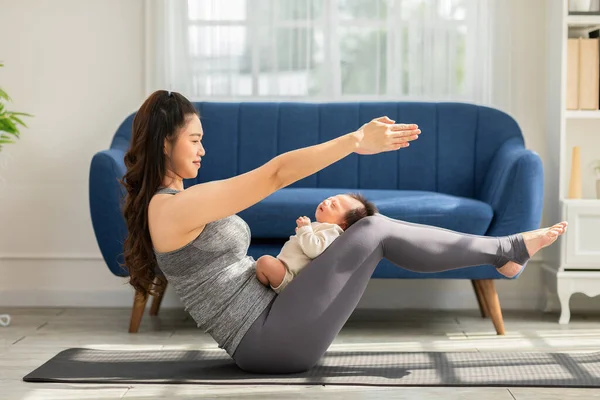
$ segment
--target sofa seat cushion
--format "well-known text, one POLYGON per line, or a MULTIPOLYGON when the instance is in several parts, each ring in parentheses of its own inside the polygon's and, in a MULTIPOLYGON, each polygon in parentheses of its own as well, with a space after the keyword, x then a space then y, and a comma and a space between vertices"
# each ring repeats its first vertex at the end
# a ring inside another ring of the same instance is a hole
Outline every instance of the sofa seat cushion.
POLYGON ((466 233, 484 235, 489 227, 493 217, 493 211, 490 205, 473 199, 458 197, 441 193, 422 191, 399 190, 355 189, 323 188, 283 188, 264 199, 260 202, 238 214, 250 227, 252 238, 263 238, 286 239, 295 234, 296 220, 299 216, 306 216, 315 221, 316 206, 324 199, 337 194, 359 192, 378 207, 382 215, 408 222, 431 225, 466 233))

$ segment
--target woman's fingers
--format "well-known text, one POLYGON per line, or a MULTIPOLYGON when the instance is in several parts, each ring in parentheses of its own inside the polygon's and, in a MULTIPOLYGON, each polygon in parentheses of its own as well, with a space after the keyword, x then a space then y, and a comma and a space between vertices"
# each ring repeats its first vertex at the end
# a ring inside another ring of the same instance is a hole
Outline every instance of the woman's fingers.
POLYGON ((420 134, 409 133, 407 134, 395 135, 391 136, 391 139, 392 143, 402 143, 400 142, 410 141, 418 139, 419 135, 420 134))
POLYGON ((387 147, 389 148, 383 151, 395 151, 409 146, 409 143, 407 142, 402 142, 404 143, 397 144, 393 144, 387 147))
POLYGON ((404 139, 402 140, 398 140, 391 142, 392 147, 393 146, 407 144, 416 139, 404 139))
POLYGON ((389 131, 390 135, 395 138, 418 135, 421 133, 420 129, 411 130, 413 129, 409 130, 395 130, 397 131, 391 130, 389 131))
POLYGON ((393 149, 395 149, 409 146, 409 142, 418 139, 418 135, 406 135, 398 137, 397 137, 392 140, 391 145, 393 149))
POLYGON ((395 131, 411 131, 418 130, 418 125, 414 124, 391 124, 389 127, 390 130, 395 131))

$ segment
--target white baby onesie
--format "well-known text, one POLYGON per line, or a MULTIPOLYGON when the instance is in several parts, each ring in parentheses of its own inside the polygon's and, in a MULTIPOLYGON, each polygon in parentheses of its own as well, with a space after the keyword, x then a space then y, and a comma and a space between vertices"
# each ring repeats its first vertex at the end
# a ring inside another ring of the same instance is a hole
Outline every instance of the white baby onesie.
POLYGON ((319 255, 337 238, 345 231, 337 224, 316 222, 311 222, 310 225, 303 226, 298 229, 295 235, 290 236, 290 239, 285 243, 277 257, 286 267, 286 273, 284 278, 280 285, 276 287, 270 286, 274 291, 278 293, 313 259, 319 255))

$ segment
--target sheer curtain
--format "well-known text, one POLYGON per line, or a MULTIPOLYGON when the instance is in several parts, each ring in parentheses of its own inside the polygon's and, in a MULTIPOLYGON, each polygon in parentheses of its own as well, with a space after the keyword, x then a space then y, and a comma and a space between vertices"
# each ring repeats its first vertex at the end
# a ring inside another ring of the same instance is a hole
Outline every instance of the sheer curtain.
POLYGON ((194 100, 296 100, 319 101, 371 100, 453 100, 489 104, 492 91, 492 49, 491 20, 493 0, 146 0, 146 90, 167 89, 179 91, 194 100))

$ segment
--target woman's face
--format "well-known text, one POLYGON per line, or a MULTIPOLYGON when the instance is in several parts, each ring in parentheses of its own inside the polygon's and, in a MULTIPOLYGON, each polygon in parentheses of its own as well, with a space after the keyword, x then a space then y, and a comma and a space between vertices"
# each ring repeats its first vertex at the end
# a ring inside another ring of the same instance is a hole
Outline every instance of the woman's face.
POLYGON ((186 126, 179 132, 176 140, 173 146, 165 139, 165 147, 167 176, 174 177, 178 177, 182 179, 190 179, 196 177, 201 164, 200 161, 206 152, 202 144, 203 132, 201 124, 197 115, 190 115, 186 126))
POLYGON ((337 195, 333 196, 326 199, 320 203, 316 210, 315 217, 318 222, 326 222, 340 225, 343 229, 347 229, 344 225, 344 217, 348 211, 364 206, 360 201, 350 196, 342 194, 337 195))

